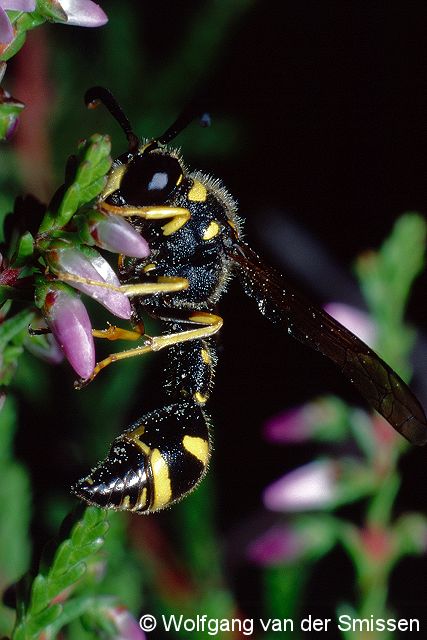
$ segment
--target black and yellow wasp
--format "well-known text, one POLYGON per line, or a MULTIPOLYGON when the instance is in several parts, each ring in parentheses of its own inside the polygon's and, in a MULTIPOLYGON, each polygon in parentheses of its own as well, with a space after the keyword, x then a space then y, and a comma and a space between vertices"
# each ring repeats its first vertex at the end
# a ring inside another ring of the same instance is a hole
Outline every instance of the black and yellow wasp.
POLYGON ((87 502, 101 507, 143 513, 155 512, 174 503, 193 490, 205 474, 210 456, 209 418, 204 408, 211 392, 216 361, 215 343, 212 338, 221 328, 223 321, 214 311, 232 276, 238 276, 247 295, 254 299, 261 313, 274 323, 283 326, 289 334, 330 358, 368 401, 394 428, 412 443, 419 445, 427 443, 427 423, 423 409, 408 387, 391 368, 357 337, 322 310, 308 303, 290 287, 285 278, 266 265, 241 238, 242 222, 238 216, 236 204, 221 182, 198 171, 190 172, 177 151, 167 146, 194 117, 194 113, 186 112, 158 139, 141 142, 133 132, 128 120, 110 93, 101 87, 94 87, 86 93, 86 104, 104 103, 122 127, 128 139, 129 149, 113 163, 106 186, 96 206, 102 211, 127 217, 149 243, 151 253, 148 259, 121 259, 120 278, 123 285, 138 284, 140 292, 132 300, 134 326, 139 327, 147 313, 161 322, 162 335, 145 339, 142 346, 111 355, 97 365, 91 379, 110 362, 167 348, 169 357, 164 388, 169 400, 165 406, 144 415, 114 441, 106 459, 73 487, 73 492, 87 502))

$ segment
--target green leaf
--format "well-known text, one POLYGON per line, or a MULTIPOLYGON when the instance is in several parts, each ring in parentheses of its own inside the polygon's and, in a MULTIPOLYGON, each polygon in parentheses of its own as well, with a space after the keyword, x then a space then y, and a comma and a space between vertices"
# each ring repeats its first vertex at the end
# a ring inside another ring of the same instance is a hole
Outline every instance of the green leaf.
POLYGON ((7 344, 19 336, 23 340, 30 324, 34 316, 34 312, 28 309, 24 309, 5 321, 0 325, 0 353, 4 350, 7 344))
MULTIPOLYGON (((50 568, 45 574, 40 574, 34 579, 29 603, 18 603, 23 610, 23 614, 12 636, 13 640, 27 638, 26 632, 29 638, 38 638, 41 632, 48 634, 49 625, 55 623, 55 629, 60 630, 60 619, 64 610, 62 605, 52 603, 59 597, 71 597, 67 591, 77 583, 85 575, 88 565, 95 560, 97 554, 104 542, 103 537, 108 527, 106 512, 95 508, 87 508, 82 517, 73 527, 68 538, 59 545, 50 568)), ((63 615, 62 624, 66 624, 68 617, 63 615)))
POLYGON ((28 259, 33 255, 34 251, 34 239, 30 232, 27 232, 20 238, 17 250, 16 256, 13 262, 13 268, 21 266, 26 263, 28 259))
POLYGON ((34 614, 35 614, 47 607, 49 603, 48 585, 48 581, 46 577, 40 574, 33 580, 31 597, 32 603, 32 610, 34 614))
POLYGON ((77 168, 72 183, 66 186, 61 202, 56 210, 48 209, 41 224, 39 231, 44 232, 52 228, 62 228, 67 224, 78 209, 92 200, 102 191, 106 181, 106 176, 111 166, 110 152, 111 148, 110 137, 96 134, 79 145, 77 157, 77 168))
POLYGON ((403 318, 412 283, 423 268, 426 237, 426 221, 417 213, 406 213, 397 220, 391 233, 378 251, 362 255, 356 263, 356 271, 365 297, 377 327, 377 349, 384 359, 406 379, 410 377, 409 355, 414 342, 414 332, 403 324, 403 318))
POLYGON ((57 2, 52 2, 52 0, 38 0, 37 5, 37 9, 40 14, 44 16, 49 20, 52 20, 56 22, 67 22, 67 15, 60 4, 57 2))

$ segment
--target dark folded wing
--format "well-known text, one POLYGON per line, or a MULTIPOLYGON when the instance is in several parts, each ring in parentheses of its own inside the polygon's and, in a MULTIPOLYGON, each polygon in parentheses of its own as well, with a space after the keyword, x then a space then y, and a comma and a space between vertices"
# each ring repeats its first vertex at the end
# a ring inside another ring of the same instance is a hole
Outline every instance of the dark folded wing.
POLYGON ((260 312, 271 321, 284 327, 290 335, 328 357, 339 366, 343 374, 353 383, 363 396, 393 427, 413 444, 422 445, 427 442, 427 423, 425 414, 420 404, 410 389, 396 373, 373 351, 357 337, 323 310, 309 303, 289 285, 285 278, 277 272, 264 264, 253 250, 242 244, 231 253, 230 257, 237 267, 243 285, 247 295, 256 300, 260 312))

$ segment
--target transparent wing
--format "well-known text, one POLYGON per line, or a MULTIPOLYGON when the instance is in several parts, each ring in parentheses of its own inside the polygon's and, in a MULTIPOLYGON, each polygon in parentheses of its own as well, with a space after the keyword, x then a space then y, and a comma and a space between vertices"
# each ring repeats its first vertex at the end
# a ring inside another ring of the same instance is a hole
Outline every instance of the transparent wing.
POLYGON ((413 444, 422 445, 427 442, 427 420, 422 407, 410 389, 396 373, 373 351, 357 337, 323 310, 309 303, 289 285, 285 277, 263 263, 254 251, 244 243, 235 248, 230 257, 237 267, 244 288, 248 296, 255 300, 261 313, 274 323, 283 326, 290 335, 328 357, 339 366, 342 372, 355 386, 370 405, 374 408, 401 434, 413 444))

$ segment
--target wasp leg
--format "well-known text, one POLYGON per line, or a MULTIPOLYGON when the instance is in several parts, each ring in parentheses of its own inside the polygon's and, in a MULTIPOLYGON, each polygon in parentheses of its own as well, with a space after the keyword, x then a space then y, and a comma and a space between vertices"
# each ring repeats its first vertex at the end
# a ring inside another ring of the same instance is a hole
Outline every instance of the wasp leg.
POLYGON ((37 328, 33 328, 30 324, 28 327, 28 331, 29 335, 34 336, 50 334, 51 330, 47 327, 37 328))
POLYGON ((76 483, 71 492, 88 503, 104 508, 128 511, 145 514, 160 510, 178 501, 194 489, 206 473, 210 454, 209 419, 200 406, 190 400, 184 400, 146 414, 114 440, 106 459, 93 469, 89 475, 76 483))
POLYGON ((140 339, 145 333, 145 328, 143 323, 139 323, 138 325, 135 325, 134 330, 128 330, 118 327, 114 325, 109 325, 106 329, 100 330, 92 329, 92 333, 93 337, 110 340, 110 341, 119 340, 134 341, 140 339))
POLYGON ((170 346, 193 340, 206 338, 215 334, 221 329, 223 322, 222 318, 214 314, 202 311, 198 311, 189 315, 186 320, 187 322, 201 325, 199 328, 152 337, 150 337, 148 343, 135 348, 111 354, 103 360, 97 363, 90 377, 84 380, 80 380, 75 383, 75 388, 79 389, 91 382, 102 369, 114 362, 125 359, 146 354, 146 353, 155 352, 170 346))
POLYGON ((125 217, 140 217, 146 220, 154 221, 172 218, 169 222, 162 227, 163 235, 167 236, 171 235, 181 228, 190 218, 191 214, 188 209, 180 207, 156 206, 135 207, 126 205, 122 206, 117 206, 103 202, 99 204, 99 209, 104 212, 125 217))
POLYGON ((106 282, 102 282, 64 272, 57 272, 56 275, 58 279, 62 281, 75 282, 99 287, 114 291, 120 292, 128 296, 149 295, 157 293, 171 293, 187 289, 189 284, 187 279, 173 276, 159 276, 155 282, 149 282, 116 286, 106 282))

